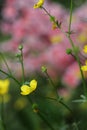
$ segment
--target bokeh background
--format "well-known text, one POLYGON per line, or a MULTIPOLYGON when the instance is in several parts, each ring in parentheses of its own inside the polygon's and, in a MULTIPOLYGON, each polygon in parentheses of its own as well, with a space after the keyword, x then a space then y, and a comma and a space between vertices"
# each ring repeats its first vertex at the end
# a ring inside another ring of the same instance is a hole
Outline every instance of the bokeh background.
MULTIPOLYGON (((58 29, 52 30, 52 24, 49 19, 49 17, 45 14, 43 10, 39 9, 33 9, 33 6, 36 1, 34 0, 0 0, 0 52, 3 53, 8 65, 11 70, 13 75, 21 82, 22 75, 20 63, 15 55, 19 52, 18 47, 21 43, 23 46, 24 61, 25 75, 26 81, 30 81, 30 80, 35 78, 38 82, 38 86, 35 92, 32 93, 28 96, 20 96, 20 87, 12 79, 11 81, 9 93, 6 97, 5 106, 5 117, 7 128, 7 130, 50 130, 49 125, 50 123, 55 130, 75 130, 74 118, 75 116, 79 129, 80 130, 86 130, 87 126, 86 120, 87 120, 87 103, 75 103, 71 102, 75 99, 78 99, 83 92, 81 75, 80 74, 78 65, 73 56, 67 54, 66 49, 71 47, 69 42, 65 35, 58 29), (55 84, 58 94, 63 97, 65 102, 73 109, 74 112, 72 116, 69 111, 63 106, 57 102, 50 99, 44 97, 55 97, 55 92, 53 88, 49 83, 47 77, 41 72, 41 68, 44 64, 47 68, 48 72, 55 84), (34 112, 32 106, 35 104, 37 104, 40 111, 40 114, 34 112)), ((76 46, 80 48, 79 57, 83 65, 87 56, 82 51, 84 44, 87 44, 87 5, 86 0, 73 0, 73 6, 72 29, 73 33, 72 38, 76 46)), ((45 2, 44 7, 62 23, 62 29, 67 32, 68 31, 69 11, 70 4, 70 0, 49 0, 45 2)), ((6 66, 3 61, 2 57, 0 57, 0 68, 8 73, 6 66)), ((1 73, 0 74, 0 78, 6 78, 7 76, 1 73)))

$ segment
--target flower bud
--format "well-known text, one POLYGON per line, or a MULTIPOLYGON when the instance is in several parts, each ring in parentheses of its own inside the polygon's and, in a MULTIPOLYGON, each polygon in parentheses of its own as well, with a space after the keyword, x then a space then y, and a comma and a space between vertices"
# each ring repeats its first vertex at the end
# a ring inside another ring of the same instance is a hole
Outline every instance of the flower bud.
POLYGON ((72 54, 72 49, 68 48, 66 51, 67 54, 72 54))
POLYGON ((44 66, 41 67, 42 72, 47 72, 47 68, 44 66))
POLYGON ((39 111, 38 106, 35 102, 32 106, 33 111, 36 113, 39 111))
POLYGON ((18 49, 19 47, 19 50, 21 50, 23 49, 23 45, 19 45, 18 49))

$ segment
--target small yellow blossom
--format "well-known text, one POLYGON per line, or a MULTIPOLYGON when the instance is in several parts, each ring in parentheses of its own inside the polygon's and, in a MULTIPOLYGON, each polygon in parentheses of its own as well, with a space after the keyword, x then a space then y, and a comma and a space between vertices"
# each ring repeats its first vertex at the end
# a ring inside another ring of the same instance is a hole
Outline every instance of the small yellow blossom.
POLYGON ((37 86, 37 81, 36 80, 32 80, 30 83, 30 86, 33 92, 36 88, 37 86))
POLYGON ((53 44, 62 42, 62 38, 63 40, 62 35, 54 35, 56 36, 52 36, 50 39, 53 44))
POLYGON ((0 103, 4 102, 2 103, 8 103, 10 101, 11 97, 11 95, 10 94, 7 94, 3 95, 3 99, 1 95, 0 97, 0 103))
POLYGON ((17 110, 21 110, 25 108, 27 106, 28 102, 27 98, 21 97, 19 98, 18 98, 14 104, 14 108, 17 110))
POLYGON ((44 5, 44 0, 40 0, 32 7, 34 8, 38 8, 42 7, 43 3, 44 5))
POLYGON ((52 22, 52 29, 54 30, 58 28, 56 23, 54 22, 52 22))
POLYGON ((77 38, 80 43, 85 43, 87 40, 87 35, 86 37, 87 34, 82 32, 78 37, 79 38, 77 38))
POLYGON ((8 93, 8 92, 10 81, 7 79, 3 80, 0 80, 0 95, 4 95, 8 93))
POLYGON ((37 81, 36 80, 32 80, 29 85, 22 85, 21 88, 21 94, 23 95, 27 95, 34 91, 36 89, 37 85, 37 81))
POLYGON ((83 49, 83 52, 87 54, 87 45, 85 45, 83 49))
POLYGON ((81 66, 82 71, 87 71, 87 59, 85 62, 85 65, 81 66))

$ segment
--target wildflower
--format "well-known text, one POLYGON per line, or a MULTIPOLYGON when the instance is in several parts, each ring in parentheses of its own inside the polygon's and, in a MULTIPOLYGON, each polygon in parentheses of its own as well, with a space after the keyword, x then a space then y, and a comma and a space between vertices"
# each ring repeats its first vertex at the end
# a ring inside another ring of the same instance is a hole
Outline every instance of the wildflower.
POLYGON ((34 6, 33 8, 41 8, 44 3, 44 0, 39 0, 34 6))
POLYGON ((43 72, 47 72, 47 68, 44 66, 41 67, 42 71, 43 72))
POLYGON ((18 49, 19 47, 19 50, 21 50, 23 49, 23 45, 19 45, 18 49))
POLYGON ((52 22, 52 28, 53 30, 57 29, 57 24, 54 22, 52 22))
POLYGON ((36 80, 32 80, 29 85, 24 84, 24 85, 21 86, 21 94, 23 95, 27 95, 34 91, 36 89, 37 85, 37 81, 36 80))
POLYGON ((85 43, 87 41, 87 37, 85 32, 84 34, 83 31, 78 37, 78 41, 82 43, 85 43))
POLYGON ((21 97, 17 99, 14 104, 14 108, 17 110, 21 110, 25 108, 26 107, 28 103, 27 98, 21 97))
POLYGON ((50 39, 53 44, 55 43, 59 43, 62 42, 62 36, 60 35, 54 35, 56 36, 51 36, 51 38, 50 39))
POLYGON ((4 102, 2 103, 8 103, 9 102, 11 98, 10 94, 6 93, 8 94, 4 94, 3 96, 3 100, 1 95, 0 98, 0 103, 4 102))
POLYGON ((83 52, 87 54, 87 45, 85 45, 83 49, 83 52))
POLYGON ((6 80, 0 80, 0 95, 4 95, 8 93, 8 90, 10 82, 8 79, 4 79, 6 80))
POLYGON ((82 71, 87 71, 87 59, 85 62, 85 65, 81 66, 82 71))

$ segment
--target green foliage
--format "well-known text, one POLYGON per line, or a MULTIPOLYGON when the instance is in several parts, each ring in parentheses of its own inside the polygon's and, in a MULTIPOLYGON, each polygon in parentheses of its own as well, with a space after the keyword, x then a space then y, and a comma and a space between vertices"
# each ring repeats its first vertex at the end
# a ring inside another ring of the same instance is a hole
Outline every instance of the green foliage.
MULTIPOLYGON (((67 0, 54 0, 54 1, 59 3, 63 5, 64 7, 69 8, 70 6, 70 0, 65 1, 67 0)), ((85 2, 87 1, 87 0, 73 0, 73 7, 75 8, 80 6, 85 2)))
POLYGON ((8 40, 12 37, 9 35, 5 35, 0 32, 0 42, 3 42, 8 40))

